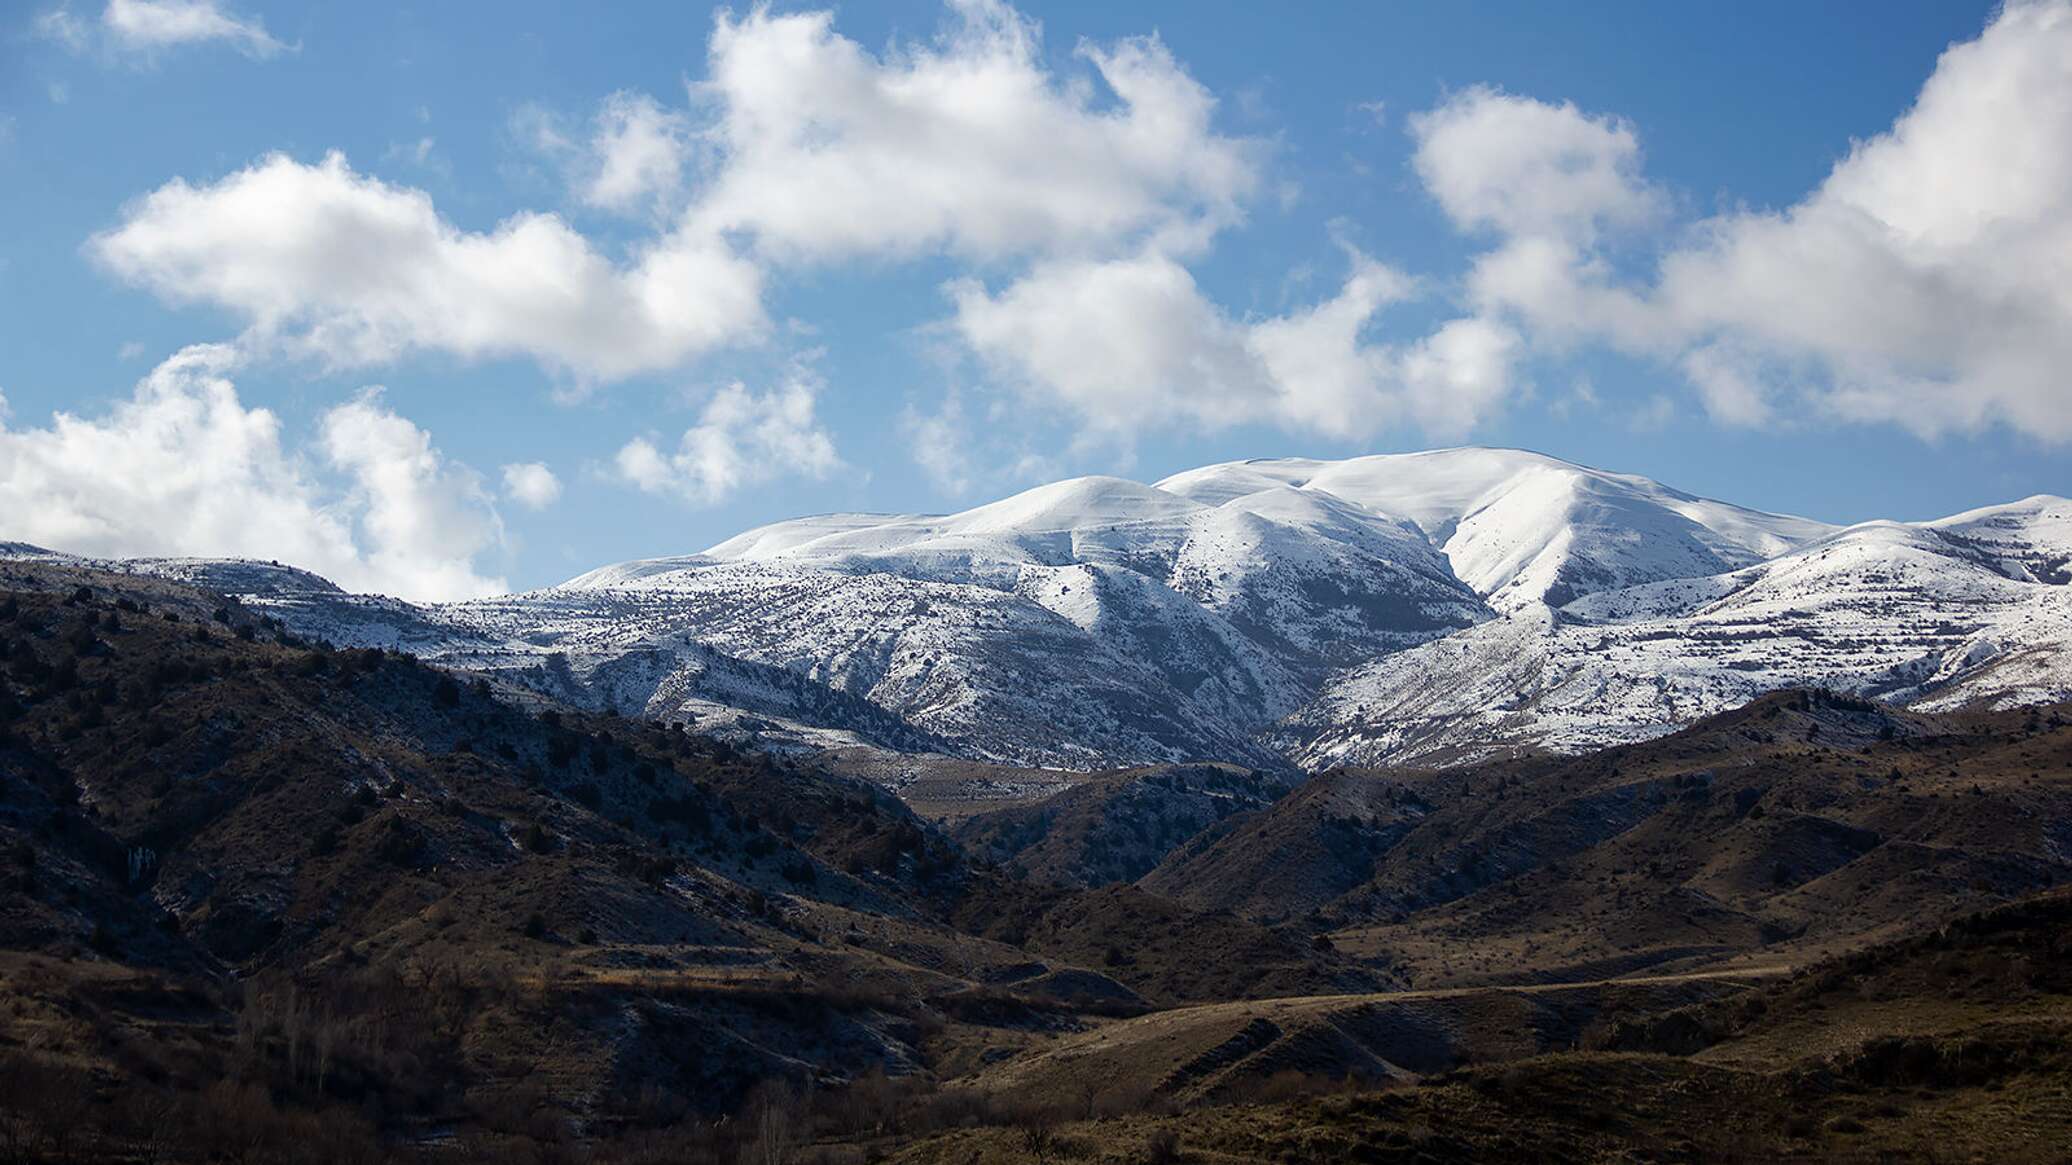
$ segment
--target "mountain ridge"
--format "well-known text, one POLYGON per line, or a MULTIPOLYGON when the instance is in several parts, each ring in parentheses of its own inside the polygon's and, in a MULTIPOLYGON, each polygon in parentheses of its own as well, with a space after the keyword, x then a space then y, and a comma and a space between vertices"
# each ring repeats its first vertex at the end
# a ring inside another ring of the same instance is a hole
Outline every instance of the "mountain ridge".
POLYGON ((1759 511, 1530 451, 1469 447, 1338 459, 1271 458, 1206 465, 1147 484, 1101 475, 1064 479, 950 515, 832 513, 758 526, 696 553, 608 564, 539 591, 429 606, 345 593, 279 564, 197 559, 140 560, 120 565, 246 596, 302 633, 346 645, 398 647, 594 706, 699 722, 771 748, 857 747, 1069 770, 1208 760, 1310 771, 1340 764, 1450 764, 1528 751, 1571 751, 1648 738, 1779 687, 1813 685, 1939 708, 2072 697, 2072 502, 2045 494, 1922 522, 1873 521, 1844 526, 1759 511))

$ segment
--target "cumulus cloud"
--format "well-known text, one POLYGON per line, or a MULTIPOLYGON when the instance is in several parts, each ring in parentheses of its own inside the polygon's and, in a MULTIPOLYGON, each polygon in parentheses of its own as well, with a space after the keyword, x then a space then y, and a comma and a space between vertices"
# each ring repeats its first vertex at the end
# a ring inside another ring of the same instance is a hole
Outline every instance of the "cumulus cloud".
POLYGON ((1738 209, 1657 239, 1654 271, 1623 273, 1614 248, 1655 223, 1665 204, 1640 174, 1638 140, 1625 122, 1488 90, 1474 90, 1414 121, 1419 176, 1454 222, 1498 240, 1474 265, 1467 284, 1480 311, 1526 324, 1536 339, 1558 345, 1599 341, 1676 366, 1715 420, 1739 426, 1818 418, 1895 423, 1926 435, 2002 424, 2053 441, 2072 435, 2072 222, 2072 30, 2072 2, 2019 0, 2005 6, 1979 38, 1947 49, 1911 107, 1889 130, 1854 146, 1807 197, 1782 210, 1738 209))
MULTIPOLYGON (((590 383, 678 366, 702 353, 763 335, 765 273, 774 265, 935 253, 994 259, 1111 246, 1156 236, 1168 250, 1199 244, 1237 218, 1257 183, 1258 145, 1212 129, 1213 99, 1153 37, 1080 47, 1091 77, 1057 75, 1044 63, 1037 26, 998 0, 954 0, 943 34, 874 54, 834 31, 832 13, 718 15, 709 45, 708 73, 682 111, 629 91, 610 96, 586 136, 535 114, 528 137, 570 167, 578 203, 611 212, 666 211, 668 225, 624 262, 610 260, 558 215, 525 212, 477 234, 446 221, 427 194, 356 171, 335 151, 314 165, 276 154, 211 183, 175 179, 136 201, 87 249, 109 272, 172 303, 216 305, 246 321, 246 347, 314 357, 336 368, 377 364, 425 350, 471 358, 526 357, 590 383), (685 185, 695 152, 704 160, 697 190, 685 185)), ((121 0, 123 28, 162 39, 209 26, 198 0, 121 0)))
POLYGON ((505 496, 529 509, 540 510, 548 508, 558 500, 562 491, 562 484, 550 468, 541 462, 505 464, 502 469, 505 496))
POLYGON ((1910 110, 1887 132, 1857 144, 1808 198, 1780 213, 1735 213, 1704 224, 1698 240, 1665 258, 1658 295, 1679 329, 1688 335, 1725 338, 1759 352, 1772 394, 1817 374, 1816 403, 1843 417, 1894 421, 1928 434, 2001 422, 2055 441, 2072 435, 2072 202, 2072 4, 2061 2, 2010 3, 1977 40, 1948 48, 1910 110))
POLYGON ((1617 119, 1585 116, 1572 104, 1554 105, 1478 86, 1409 121, 1417 149, 1412 163, 1424 185, 1456 224, 1470 230, 1492 230, 1507 235, 1550 235, 1588 240, 1607 227, 1645 223, 1661 214, 1661 200, 1639 177, 1639 141, 1631 126, 1617 119))
POLYGON ((999 0, 953 0, 951 25, 934 43, 896 46, 880 57, 834 31, 831 12, 722 14, 711 38, 708 75, 695 92, 715 113, 712 137, 722 161, 695 214, 714 229, 750 231, 765 254, 795 261, 935 251, 982 258, 1100 246, 1150 230, 1195 237, 1238 219, 1259 178, 1257 144, 1221 135, 1210 126, 1215 102, 1155 37, 1078 48, 1105 90, 1051 73, 1043 63, 1038 27, 999 0))
MULTIPOLYGON (((1100 87, 1055 75, 1044 65, 1037 26, 994 0, 961 0, 937 40, 873 54, 835 32, 831 13, 722 15, 711 41, 708 77, 693 93, 714 112, 715 170, 688 215, 714 232, 742 232, 767 262, 792 263, 939 252, 980 261, 1027 257, 1030 267, 995 291, 970 276, 948 285, 955 312, 946 329, 1025 402, 1062 414, 1103 435, 1174 425, 1214 428, 1259 421, 1338 436, 1366 435, 1403 421, 1457 434, 1496 410, 1510 389, 1517 334, 1501 322, 1460 319, 1410 343, 1378 344, 1365 336, 1383 308, 1408 296, 1410 281, 1363 256, 1336 297, 1285 317, 1241 321, 1203 294, 1186 262, 1242 215, 1261 185, 1261 145, 1214 129, 1215 100, 1154 37, 1078 48, 1100 87)), ((943 484, 969 482, 968 468, 954 450, 956 417, 908 415, 903 424, 922 467, 943 484)), ((628 456, 659 475, 661 452, 648 446, 628 456)))
POLYGON ((1640 141, 1632 125, 1614 117, 1586 115, 1571 103, 1555 104, 1476 86, 1409 120, 1415 173, 1451 221, 1465 232, 1495 237, 1497 246, 1475 259, 1465 281, 1471 302, 1485 315, 1515 314, 1555 343, 1588 332, 1647 344, 1654 325, 1646 308, 1616 286, 1599 245, 1656 227, 1667 218, 1669 199, 1642 177, 1640 141))
POLYGON ((976 279, 958 280, 947 288, 955 306, 953 325, 959 337, 1003 379, 1042 403, 1052 404, 1099 427, 1122 429, 1173 419, 1220 427, 1236 422, 1254 405, 1262 374, 1244 343, 1243 330, 1205 297, 1185 266, 1155 251, 1124 259, 1058 261, 1040 266, 994 294, 976 279))
POLYGON ((352 401, 327 411, 320 426, 320 446, 331 465, 347 473, 353 485, 344 505, 356 512, 364 540, 364 569, 405 594, 448 598, 471 597, 505 590, 502 580, 477 575, 472 561, 476 555, 503 542, 502 526, 476 473, 447 462, 432 445, 430 435, 383 406, 379 390, 368 390, 352 401))
POLYGON ((214 42, 222 43, 251 58, 267 59, 293 49, 268 33, 259 19, 239 16, 212 0, 108 0, 96 21, 87 21, 62 4, 39 17, 38 27, 45 35, 57 39, 76 51, 86 51, 100 45, 118 54, 148 57, 169 49, 214 42))
POLYGON ((1153 249, 1125 259, 1045 263, 995 294, 969 278, 950 285, 956 334, 1003 380, 1043 407, 1060 410, 1112 435, 1177 422, 1211 430, 1256 421, 1342 437, 1367 435, 1406 420, 1448 434, 1468 429, 1497 406, 1510 388, 1516 337, 1508 328, 1482 320, 1454 320, 1408 345, 1371 342, 1364 335, 1383 308, 1409 297, 1413 283, 1398 272, 1355 252, 1352 272, 1333 298, 1285 315, 1254 321, 1236 320, 1205 296, 1185 266, 1153 249))
POLYGON ((344 586, 420 599, 461 598, 502 591, 503 580, 478 573, 473 561, 501 544, 501 527, 472 473, 444 459, 424 432, 386 408, 373 392, 326 412, 313 446, 304 453, 284 444, 279 418, 265 408, 246 408, 229 376, 239 357, 230 346, 189 347, 158 366, 138 384, 134 395, 98 418, 59 413, 43 428, 0 428, 0 536, 73 552, 102 556, 195 555, 277 559, 320 572, 344 586))
MULTIPOLYGON (((1263 144, 1214 129, 1215 100, 1153 36, 1077 47, 1078 69, 1051 69, 1036 24, 999 0, 952 0, 940 35, 872 52, 836 32, 832 12, 718 14, 709 40, 707 70, 681 110, 629 91, 608 97, 587 134, 534 110, 519 131, 568 170, 576 204, 617 213, 653 212, 664 226, 625 260, 615 262, 556 214, 520 213, 479 234, 448 222, 425 193, 356 171, 335 151, 314 165, 276 154, 211 183, 174 180, 138 199, 87 250, 110 273, 171 303, 222 307, 243 321, 242 349, 311 358, 335 368, 381 364, 416 352, 531 359, 587 384, 676 367, 708 351, 764 336, 763 285, 776 269, 865 258, 1064 261, 1154 248, 1162 255, 1192 255, 1241 217, 1258 184, 1263 144)), ((691 497, 724 493, 737 470, 703 476, 670 470, 691 497)), ((746 422, 718 416, 701 430, 722 451, 746 422)), ((746 399, 811 403, 811 391, 746 399)), ((200 0, 126 0, 131 4, 196 4, 200 0)))
POLYGON ((612 468, 617 477, 647 492, 675 496, 700 504, 717 504, 743 488, 789 476, 822 479, 841 465, 832 439, 815 417, 820 383, 807 369, 796 367, 782 385, 758 394, 737 381, 720 389, 702 409, 698 422, 684 433, 672 452, 646 437, 636 437, 619 450, 612 468))
POLYGON ((246 319, 252 344, 277 343, 340 368, 382 362, 418 350, 444 351, 468 358, 526 356, 585 380, 607 380, 673 366, 694 355, 762 329, 761 272, 718 239, 679 231, 651 242, 626 264, 613 263, 553 214, 516 214, 485 234, 460 230, 439 215, 428 195, 358 173, 335 151, 315 166, 274 154, 209 186, 175 179, 128 207, 119 225, 91 239, 88 252, 110 272, 171 302, 216 304, 246 319))
POLYGON ((621 91, 608 99, 600 112, 590 146, 590 160, 580 194, 585 204, 623 214, 676 196, 691 149, 691 127, 686 114, 666 110, 651 97, 621 91))

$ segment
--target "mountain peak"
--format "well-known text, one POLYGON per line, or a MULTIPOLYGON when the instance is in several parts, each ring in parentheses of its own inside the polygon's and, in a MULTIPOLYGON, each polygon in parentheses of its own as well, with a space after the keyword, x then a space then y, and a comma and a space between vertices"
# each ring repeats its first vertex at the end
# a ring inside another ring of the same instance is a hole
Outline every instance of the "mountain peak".
POLYGON ((107 563, 248 595, 313 639, 414 650, 449 666, 499 674, 559 698, 668 716, 746 718, 748 732, 795 747, 904 747, 916 739, 970 760, 1071 767, 1216 758, 1256 766, 1468 757, 1524 747, 1570 749, 1654 735, 1779 685, 1822 684, 1911 703, 2053 699, 2072 690, 2072 502, 2044 495, 1926 523, 1871 522, 1845 528, 1746 508, 1527 450, 1468 447, 1337 459, 1272 458, 1207 465, 1151 484, 1100 474, 1050 482, 955 514, 826 514, 765 525, 694 553, 603 566, 548 590, 471 603, 415 607, 342 594, 289 567, 205 559, 107 563))

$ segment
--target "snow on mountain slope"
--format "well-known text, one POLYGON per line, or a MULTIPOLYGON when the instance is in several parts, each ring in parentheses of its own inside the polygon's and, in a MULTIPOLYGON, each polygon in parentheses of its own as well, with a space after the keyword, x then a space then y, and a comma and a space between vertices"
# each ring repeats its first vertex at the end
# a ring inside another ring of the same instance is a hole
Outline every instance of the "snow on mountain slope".
POLYGON ((792 669, 738 658, 671 630, 666 621, 625 603, 590 595, 557 595, 553 592, 424 607, 394 599, 316 590, 293 592, 279 588, 247 597, 247 603, 277 617, 300 634, 347 648, 373 647, 405 651, 443 666, 477 673, 578 705, 695 722, 705 731, 782 747, 869 747, 894 751, 947 751, 950 745, 863 697, 842 692, 792 669))
POLYGON ((1593 594, 1557 610, 1535 607, 1347 672, 1273 734, 1275 744, 1305 768, 1350 763, 1453 763, 1525 748, 1574 751, 1654 736, 1783 686, 1818 685, 1927 709, 2072 698, 2072 587, 2057 581, 2072 544, 2072 502, 2032 499, 1935 523, 1874 522, 1851 527, 1763 564, 1707 578, 1670 580, 1593 594))
MULTIPOLYGON (((937 517, 844 515, 788 522, 741 535, 692 558, 634 563, 581 575, 557 590, 679 585, 696 571, 726 563, 789 574, 717 571, 710 576, 753 607, 758 580, 808 574, 839 577, 880 576, 1008 594, 1071 622, 1081 632, 1155 672, 1184 700, 1248 733, 1292 709, 1333 669, 1471 624, 1491 615, 1414 527, 1365 513, 1332 498, 1276 487, 1277 497, 1249 499, 1244 507, 1213 507, 1123 479, 1093 477, 1056 483, 959 514, 937 517)), ((758 659, 776 655, 813 673, 839 673, 839 648, 781 643, 764 627, 728 648, 758 659)), ((818 610, 830 645, 870 611, 818 610)))
POLYGON ((1188 516, 1204 508, 1193 502, 1131 481, 1107 477, 1080 477, 1050 484, 957 514, 944 516, 895 516, 841 515, 783 523, 747 532, 706 551, 706 557, 727 561, 784 561, 830 564, 896 563, 912 569, 928 569, 933 565, 954 573, 958 562, 981 562, 997 566, 1027 563, 1058 565, 1110 553, 1144 549, 1173 539, 1188 516))
POLYGON ((1462 449, 1331 462, 1278 459, 1206 467, 1151 486, 1112 477, 1071 478, 950 516, 830 514, 751 530, 694 556, 605 567, 548 592, 658 593, 694 637, 734 656, 783 666, 878 703, 977 756, 1068 764, 1257 755, 1246 742, 1346 671, 1489 620, 1496 609, 1524 613, 1599 590, 1667 579, 1705 577, 1752 564, 1829 532, 1830 527, 1695 498, 1639 477, 1604 473, 1522 451, 1462 449), (974 609, 999 615, 999 634, 987 634, 974 609))
POLYGON ((1833 530, 1823 523, 1755 511, 1682 493, 1645 478, 1596 470, 1525 451, 1465 448, 1324 462, 1301 459, 1250 461, 1205 467, 1164 479, 1159 489, 1221 504, 1275 484, 1334 496, 1375 515, 1411 522, 1444 552, 1455 574, 1498 610, 1516 611, 1540 602, 1557 607, 1582 594, 1660 579, 1708 575, 1761 561, 1833 530))
POLYGON ((96 558, 52 550, 22 542, 0 541, 0 560, 22 560, 60 563, 88 568, 148 574, 226 594, 270 595, 316 591, 344 594, 335 584, 312 572, 274 562, 248 559, 183 557, 151 557, 120 559, 96 558))
POLYGON ((1397 650, 1485 619, 1491 614, 1412 526, 1377 521, 1328 496, 1280 488, 1235 499, 1197 515, 1168 565, 1160 561, 1166 585, 1224 619, 1309 681, 1382 653, 1397 650))
POLYGON ((962 513, 938 517, 841 515, 782 523, 733 538, 695 557, 649 560, 591 572, 541 594, 479 604, 568 602, 583 594, 606 596, 622 607, 659 606, 686 633, 732 655, 782 666, 874 701, 979 758, 1076 765, 1214 757, 1275 764, 1252 738, 1303 702, 1329 673, 1351 664, 1491 617, 1414 527, 1377 518, 1328 497, 1289 490, 1242 508, 1214 507, 1123 479, 1091 477, 1055 483, 962 513))
MULTIPOLYGON (((1111 477, 1071 478, 953 515, 826 514, 752 529, 701 552, 608 565, 542 591, 432 607, 342 593, 314 575, 269 563, 161 559, 120 564, 247 596, 303 634, 341 644, 395 647, 572 701, 729 726, 769 743, 941 752, 979 761, 1072 768, 1211 758, 1257 766, 1456 761, 1525 748, 1568 750, 1652 736, 1782 685, 1820 684, 1925 707, 2034 701, 2072 696, 2072 502, 2044 496, 1915 525, 1876 521, 1843 529, 1698 498, 1649 481, 1514 450, 1456 449, 1331 461, 1284 459, 1215 464, 1148 485, 1111 477)), ((50 555, 33 547, 0 548, 0 556, 50 555)))
POLYGON ((511 630, 542 625, 541 606, 555 608, 553 643, 562 650, 611 651, 636 628, 688 636, 734 656, 780 666, 892 710, 918 726, 951 737, 979 759, 1095 764, 1112 755, 1166 759, 1198 753, 1271 763, 1249 737, 1267 719, 1292 709, 1301 695, 1283 669, 1190 604, 1127 571, 1097 566, 1028 567, 1011 590, 878 573, 848 573, 781 564, 743 563, 650 577, 640 587, 583 592, 564 589, 470 605, 478 613, 496 612, 511 630))
POLYGON ((1982 508, 1925 524, 1959 552, 2016 579, 2060 585, 2072 584, 2072 501, 2048 495, 2038 495, 2013 503, 1982 508))

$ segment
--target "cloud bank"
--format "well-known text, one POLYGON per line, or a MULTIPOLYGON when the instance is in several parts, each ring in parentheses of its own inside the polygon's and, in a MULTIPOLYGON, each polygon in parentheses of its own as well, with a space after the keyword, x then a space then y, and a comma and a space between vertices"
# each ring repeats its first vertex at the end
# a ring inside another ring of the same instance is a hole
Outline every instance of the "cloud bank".
POLYGON ((1663 199, 1641 176, 1636 135, 1619 120, 1485 89, 1471 90, 1415 121, 1417 171, 1438 203, 1462 228, 1490 233, 1499 243, 1476 260, 1466 282, 1482 310, 1516 320, 1549 345, 1601 343, 1677 367, 1714 420, 1733 425, 1836 420, 1898 424, 1926 436, 2001 425, 2053 442, 2072 434, 2072 203, 2072 6, 2062 1, 2009 4, 1978 39, 1948 48, 1909 109, 1888 131, 1856 144, 1807 197, 1781 210, 1733 210, 1644 241, 1655 249, 1651 270, 1621 274, 1612 243, 1628 246, 1660 217, 1663 199))
POLYGON ((91 239, 87 252, 108 271, 173 303, 204 303, 227 309, 248 322, 248 347, 278 346, 341 368, 389 362, 412 352, 434 351, 470 358, 517 356, 592 381, 665 369, 763 327, 760 272, 716 239, 676 233, 652 241, 627 264, 614 264, 556 214, 513 215, 488 233, 463 232, 439 215, 429 196, 358 173, 335 151, 313 166, 275 154, 208 186, 173 180, 129 207, 119 225, 91 239))
POLYGON ((502 592, 504 581, 480 572, 475 560, 503 545, 502 525, 474 473, 445 459, 422 430, 387 408, 374 389, 326 412, 307 450, 284 444, 279 418, 266 408, 246 408, 229 376, 239 355, 226 345, 204 345, 182 350, 146 375, 130 398, 95 419, 60 412, 43 428, 0 427, 0 514, 6 514, 4 536, 74 553, 98 556, 224 556, 283 560, 317 572, 348 588, 423 600, 457 599, 502 592))

